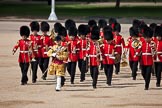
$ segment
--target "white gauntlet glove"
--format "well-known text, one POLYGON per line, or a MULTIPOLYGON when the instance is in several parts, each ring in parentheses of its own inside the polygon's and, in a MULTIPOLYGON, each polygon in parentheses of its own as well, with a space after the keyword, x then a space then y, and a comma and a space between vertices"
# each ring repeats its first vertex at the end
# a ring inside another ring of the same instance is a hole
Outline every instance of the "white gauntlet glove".
POLYGON ((56 53, 52 53, 52 57, 56 57, 56 53))

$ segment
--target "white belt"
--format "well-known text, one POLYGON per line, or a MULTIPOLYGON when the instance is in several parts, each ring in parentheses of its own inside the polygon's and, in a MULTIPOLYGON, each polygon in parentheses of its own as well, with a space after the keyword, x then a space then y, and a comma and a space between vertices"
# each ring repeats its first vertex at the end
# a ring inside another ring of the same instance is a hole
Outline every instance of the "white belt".
POLYGON ((97 57, 97 55, 89 55, 89 57, 97 57))
POLYGON ((82 50, 84 51, 88 49, 84 48, 82 50))
POLYGON ((20 53, 29 53, 29 51, 20 51, 20 53))
POLYGON ((116 47, 121 47, 121 45, 116 45, 116 47))
POLYGON ((162 54, 162 52, 157 52, 157 54, 162 54))
POLYGON ((111 54, 103 54, 106 56, 114 56, 111 54))
POLYGON ((44 52, 44 54, 47 54, 47 52, 44 52))
POLYGON ((36 52, 39 50, 34 50, 36 52))
POLYGON ((42 45, 38 45, 36 46, 40 48, 41 46, 42 45))
POLYGON ((142 53, 142 55, 153 55, 150 53, 142 53))

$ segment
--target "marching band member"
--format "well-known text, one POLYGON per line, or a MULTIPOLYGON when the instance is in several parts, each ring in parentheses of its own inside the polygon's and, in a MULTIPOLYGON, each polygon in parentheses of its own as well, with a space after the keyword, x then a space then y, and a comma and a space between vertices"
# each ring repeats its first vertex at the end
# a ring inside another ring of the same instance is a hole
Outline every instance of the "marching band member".
POLYGON ((145 27, 143 31, 144 34, 143 35, 145 40, 142 42, 142 44, 141 48, 137 51, 136 55, 139 55, 141 52, 141 63, 140 61, 142 68, 142 75, 145 81, 145 90, 148 90, 149 88, 150 81, 151 77, 151 72, 153 63, 154 49, 153 50, 154 44, 153 44, 154 42, 152 40, 153 31, 148 27, 145 27))
POLYGON ((118 21, 114 18, 110 18, 109 21, 109 25, 112 29, 113 32, 114 30, 115 25, 117 22, 118 21))
POLYGON ((29 37, 30 31, 28 26, 21 26, 20 29, 20 36, 23 38, 19 40, 18 41, 16 45, 15 45, 12 52, 13 52, 13 56, 14 54, 17 50, 19 48, 20 50, 18 62, 19 62, 19 65, 21 69, 21 75, 22 73, 21 81, 21 85, 26 85, 28 81, 28 77, 27 74, 28 70, 31 57, 32 49, 31 41, 28 39, 27 38, 29 37))
MULTIPOLYGON (((120 58, 121 60, 122 51, 124 47, 125 49, 125 42, 122 36, 122 35, 119 34, 121 30, 121 25, 118 23, 116 23, 114 27, 114 40, 116 45, 116 49, 118 53, 119 55, 120 53, 120 58)), ((120 59, 119 61, 119 62, 115 63, 115 73, 118 74, 120 72, 120 59)))
POLYGON ((104 71, 107 79, 107 83, 110 87, 111 85, 113 70, 114 61, 115 57, 114 57, 116 53, 117 55, 116 49, 115 42, 114 44, 113 37, 114 37, 111 31, 104 31, 104 37, 105 41, 104 42, 102 46, 101 44, 102 59, 103 59, 104 71))
POLYGON ((46 80, 47 75, 47 71, 46 73, 48 67, 49 61, 49 57, 47 55, 47 51, 51 48, 53 43, 51 38, 50 37, 47 33, 49 31, 50 27, 48 23, 44 21, 40 23, 42 24, 40 25, 41 27, 42 34, 41 38, 42 46, 42 57, 40 61, 40 65, 39 63, 43 76, 42 77, 43 80, 46 80))
POLYGON ((85 79, 86 68, 87 58, 86 60, 87 52, 87 41, 86 36, 87 34, 86 29, 86 25, 81 24, 80 26, 79 24, 78 31, 79 38, 80 36, 78 47, 79 45, 79 50, 78 54, 79 52, 78 61, 78 66, 81 73, 80 78, 80 82, 83 82, 85 79))
MULTIPOLYGON (((107 21, 105 19, 101 19, 98 21, 98 25, 100 29, 100 37, 99 41, 102 45, 102 43, 104 39, 104 37, 103 28, 107 26, 107 21)), ((101 60, 101 62, 100 65, 101 63, 100 70, 103 70, 103 65, 101 60)))
POLYGON ((157 40, 156 43, 156 52, 154 60, 155 66, 154 64, 155 68, 154 66, 155 69, 155 72, 157 80, 156 85, 158 87, 160 87, 161 78, 162 66, 162 27, 161 26, 157 26, 155 31, 156 33, 157 40))
POLYGON ((55 39, 56 43, 47 53, 48 56, 51 57, 52 57, 52 62, 50 66, 48 71, 50 71, 50 73, 54 73, 55 74, 57 79, 56 84, 56 91, 60 91, 61 89, 61 76, 64 76, 65 74, 64 64, 66 63, 62 62, 67 59, 68 56, 67 51, 67 47, 62 46, 61 43, 61 38, 60 36, 56 36, 55 39))
POLYGON ((100 53, 101 53, 99 49, 100 47, 98 42, 99 38, 99 33, 100 31, 98 27, 96 26, 95 25, 92 29, 91 34, 91 40, 89 44, 91 44, 88 46, 90 46, 88 51, 89 59, 90 73, 93 80, 92 85, 94 89, 96 88, 98 76, 99 72, 98 67, 100 63, 100 59, 99 56, 100 58, 100 53))
POLYGON ((31 61, 32 76, 32 83, 35 83, 37 78, 37 75, 38 65, 40 61, 41 55, 42 55, 41 52, 41 46, 42 48, 41 41, 41 36, 39 35, 38 34, 40 27, 39 28, 39 23, 36 21, 32 21, 30 24, 31 29, 32 33, 29 37, 32 43, 33 50, 33 54, 34 56, 32 60, 31 61))
MULTIPOLYGON (((58 35, 60 36, 62 41, 61 42, 61 46, 66 47, 68 46, 68 41, 66 37, 67 37, 67 29, 66 31, 65 27, 61 26, 63 27, 60 27, 58 31, 58 35)), ((65 80, 66 80, 64 76, 61 76, 61 86, 64 86, 65 82, 65 80)), ((64 70, 66 74, 67 63, 67 59, 65 60, 64 61, 65 65, 64 63, 64 70)))
POLYGON ((128 39, 128 45, 126 47, 128 48, 129 52, 129 65, 131 69, 132 73, 133 80, 136 80, 138 66, 139 58, 139 56, 136 56, 136 52, 140 47, 141 49, 141 43, 140 45, 141 41, 140 39, 142 38, 138 37, 139 32, 138 34, 138 29, 133 27, 132 26, 129 30, 131 38, 130 36, 128 39))
POLYGON ((68 61, 67 68, 69 75, 70 73, 71 79, 71 84, 74 84, 74 80, 76 71, 76 65, 78 58, 78 41, 76 37, 77 35, 77 29, 75 27, 71 27, 70 29, 69 27, 68 34, 69 39, 68 50, 68 54, 69 52, 68 57, 68 61))

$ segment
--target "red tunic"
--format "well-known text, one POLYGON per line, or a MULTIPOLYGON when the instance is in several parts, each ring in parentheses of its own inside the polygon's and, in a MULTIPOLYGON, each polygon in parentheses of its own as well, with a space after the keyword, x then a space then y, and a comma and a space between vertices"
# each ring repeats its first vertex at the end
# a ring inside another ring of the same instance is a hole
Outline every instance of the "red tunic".
POLYGON ((125 48, 125 43, 123 37, 120 35, 115 35, 114 33, 114 38, 116 45, 116 51, 119 52, 117 53, 121 55, 122 53, 122 47, 125 48))
POLYGON ((103 64, 114 64, 114 59, 115 59, 114 55, 116 52, 117 54, 116 49, 114 42, 108 43, 107 43, 106 39, 101 47, 102 56, 103 60, 103 64))
POLYGON ((153 57, 151 49, 151 42, 149 42, 143 41, 142 43, 141 52, 142 56, 141 54, 141 65, 145 65, 145 66, 149 65, 153 65, 153 57))
POLYGON ((154 58, 155 62, 162 62, 162 40, 158 41, 157 40, 156 47, 156 56, 154 58))
POLYGON ((99 60, 100 54, 97 50, 98 49, 97 45, 94 45, 96 44, 92 41, 90 41, 89 45, 90 43, 90 46, 88 52, 88 53, 90 60, 90 66, 99 66, 100 62, 99 60))
POLYGON ((31 41, 27 39, 26 40, 22 39, 21 39, 16 43, 18 44, 14 46, 13 50, 16 51, 19 47, 20 51, 18 61, 18 62, 23 63, 29 63, 31 59, 31 54, 30 49, 32 46, 31 45, 31 41))
POLYGON ((51 38, 47 35, 45 36, 41 36, 42 49, 41 50, 43 59, 44 58, 48 58, 47 53, 47 52, 49 49, 49 48, 53 46, 53 43, 51 38))
POLYGON ((41 36, 39 35, 36 36, 32 34, 30 35, 30 39, 32 43, 33 53, 34 57, 37 57, 35 58, 40 57, 42 56, 42 50, 41 52, 42 47, 41 36))
POLYGON ((69 61, 70 62, 76 62, 78 59, 78 41, 76 40, 69 40, 71 41, 67 41, 69 42, 68 47, 68 52, 69 54, 68 53, 69 61))
POLYGON ((79 59, 84 59, 86 57, 87 53, 87 40, 85 39, 80 39, 79 42, 78 46, 79 48, 79 59))

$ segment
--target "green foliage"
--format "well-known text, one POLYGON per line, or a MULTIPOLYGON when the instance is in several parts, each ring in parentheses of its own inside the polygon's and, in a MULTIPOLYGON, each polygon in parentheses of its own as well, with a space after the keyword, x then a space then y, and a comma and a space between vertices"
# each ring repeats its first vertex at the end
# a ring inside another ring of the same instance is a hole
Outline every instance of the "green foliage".
MULTIPOLYGON (((74 4, 70 5, 68 4, 66 5, 56 5, 56 13, 59 18, 72 17, 82 18, 97 17, 137 17, 141 18, 145 17, 150 18, 162 18, 162 6, 141 6, 125 7, 121 7, 118 9, 113 7, 107 6, 90 5, 86 4, 74 4)), ((0 16, 12 16, 32 18, 46 18, 49 16, 51 7, 46 4, 0 4, 0 16)))

